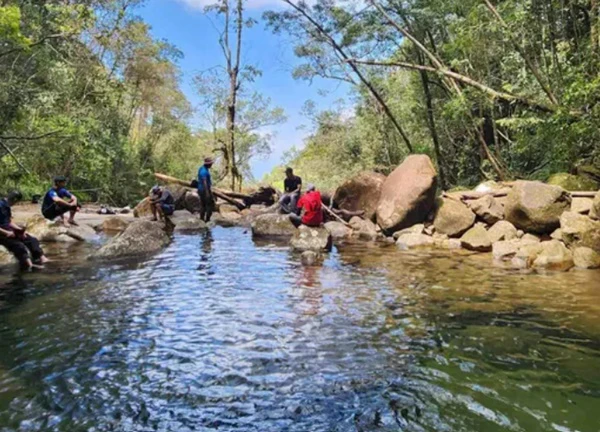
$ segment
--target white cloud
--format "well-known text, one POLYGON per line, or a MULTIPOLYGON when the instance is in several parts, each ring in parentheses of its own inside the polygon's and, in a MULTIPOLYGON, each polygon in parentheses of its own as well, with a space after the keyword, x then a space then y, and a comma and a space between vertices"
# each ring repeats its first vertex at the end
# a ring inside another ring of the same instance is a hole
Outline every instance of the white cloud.
MULTIPOLYGON (((282 6, 281 0, 247 0, 245 6, 249 9, 260 9, 268 7, 278 6, 282 6)), ((174 0, 177 2, 183 4, 188 7, 192 9, 201 11, 207 6, 214 4, 216 2, 213 0, 174 0)))

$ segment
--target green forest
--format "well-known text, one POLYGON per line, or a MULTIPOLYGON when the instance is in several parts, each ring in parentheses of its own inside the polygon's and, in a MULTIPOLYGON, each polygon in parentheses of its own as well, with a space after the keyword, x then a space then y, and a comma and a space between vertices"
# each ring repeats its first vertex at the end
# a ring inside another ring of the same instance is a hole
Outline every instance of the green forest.
MULTIPOLYGON (((281 0, 281 6, 263 14, 262 23, 247 19, 243 0, 220 0, 205 12, 224 16, 228 38, 222 40, 224 73, 209 71, 193 78, 202 105, 194 108, 181 90, 180 51, 167 41, 154 39, 148 24, 135 14, 141 0, 0 1, 0 179, 4 190, 16 188, 28 195, 42 193, 56 173, 70 177, 71 188, 85 197, 114 205, 132 204, 150 188, 156 170, 185 179, 193 177, 202 159, 210 153, 218 157, 216 178, 226 187, 238 188, 254 183, 250 169, 253 159, 268 152, 273 138, 260 132, 262 127, 286 122, 285 112, 252 88, 261 71, 239 61, 246 29, 260 24, 294 42, 292 50, 301 63, 293 72, 296 80, 328 79, 333 86, 343 83, 353 90, 347 103, 321 112, 308 100, 303 111, 310 125, 305 142, 281 161, 323 189, 331 189, 354 173, 367 169, 388 173, 410 153, 428 153, 437 164, 443 189, 476 185, 483 180, 550 179, 556 173, 580 174, 584 177, 568 177, 570 189, 598 188, 600 177, 600 136, 599 17, 597 0, 496 0, 319 1, 309 3, 281 0), (200 115, 210 127, 198 128, 194 120, 200 115)), ((279 166, 262 181, 278 184, 283 174, 279 166)))

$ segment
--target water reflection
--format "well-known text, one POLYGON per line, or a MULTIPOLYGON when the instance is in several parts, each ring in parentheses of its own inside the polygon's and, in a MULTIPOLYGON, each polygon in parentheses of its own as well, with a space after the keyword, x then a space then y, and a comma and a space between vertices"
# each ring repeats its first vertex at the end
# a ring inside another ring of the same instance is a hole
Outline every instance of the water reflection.
POLYGON ((531 275, 490 268, 485 257, 436 253, 400 253, 393 248, 351 242, 332 254, 322 267, 303 267, 286 246, 269 241, 256 245, 242 229, 218 229, 198 235, 177 235, 169 249, 143 262, 132 261, 101 267, 84 259, 81 249, 42 274, 6 275, 0 293, 0 430, 104 431, 189 430, 266 431, 599 431, 600 425, 595 410, 600 400, 600 280, 598 272, 531 275))

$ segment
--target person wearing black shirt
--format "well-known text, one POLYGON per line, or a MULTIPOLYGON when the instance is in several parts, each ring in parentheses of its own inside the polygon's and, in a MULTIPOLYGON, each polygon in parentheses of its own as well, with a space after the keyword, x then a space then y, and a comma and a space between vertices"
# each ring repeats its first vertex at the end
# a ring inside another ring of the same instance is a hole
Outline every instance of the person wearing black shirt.
POLYGON ((25 232, 25 229, 15 224, 12 220, 12 213, 11 206, 22 198, 21 192, 16 191, 11 193, 5 198, 0 201, 0 245, 4 247, 16 257, 22 269, 40 268, 40 264, 44 264, 49 261, 45 256, 43 251, 40 246, 39 241, 34 237, 25 232))
POLYGON ((294 175, 293 169, 289 167, 285 170, 286 178, 284 181, 284 193, 280 199, 279 203, 284 213, 294 213, 298 214, 297 203, 301 193, 302 185, 302 179, 298 176, 294 175))

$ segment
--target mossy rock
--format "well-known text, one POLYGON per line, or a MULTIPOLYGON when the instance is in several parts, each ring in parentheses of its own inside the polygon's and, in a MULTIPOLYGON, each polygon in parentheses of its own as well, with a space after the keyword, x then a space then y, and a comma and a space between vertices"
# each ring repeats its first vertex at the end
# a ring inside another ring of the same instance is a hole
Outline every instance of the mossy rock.
POLYGON ((558 173, 553 175, 548 179, 547 183, 551 185, 559 186, 568 191, 595 191, 599 189, 599 184, 590 178, 566 173, 558 173))
POLYGON ((584 165, 577 167, 577 175, 590 179, 595 182, 600 183, 600 167, 593 165, 584 165))

